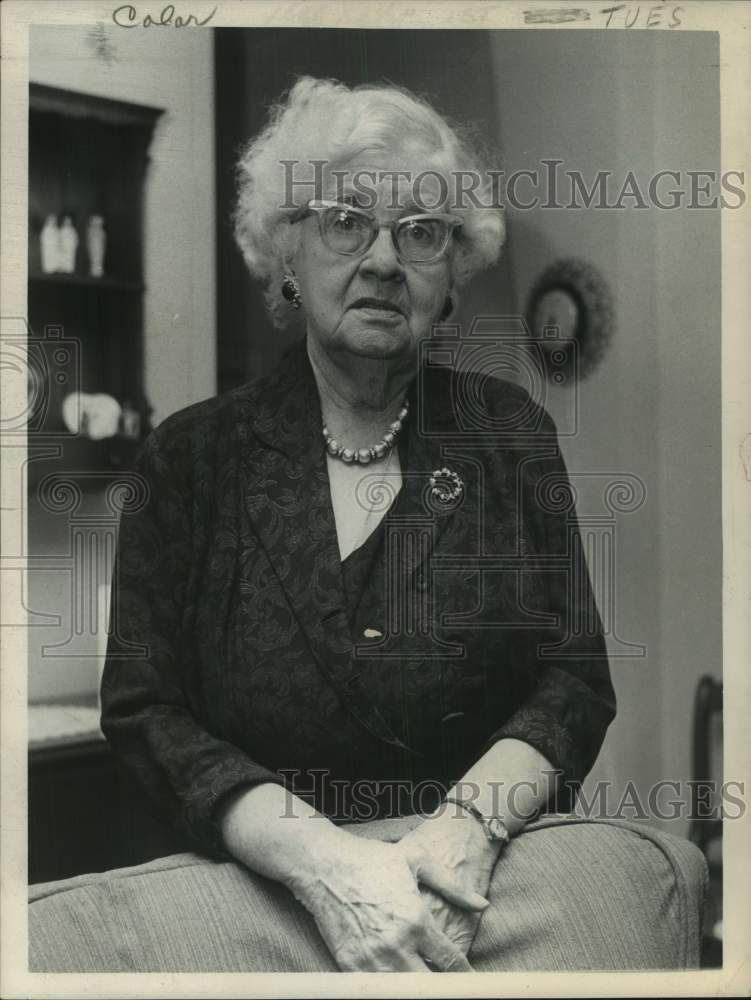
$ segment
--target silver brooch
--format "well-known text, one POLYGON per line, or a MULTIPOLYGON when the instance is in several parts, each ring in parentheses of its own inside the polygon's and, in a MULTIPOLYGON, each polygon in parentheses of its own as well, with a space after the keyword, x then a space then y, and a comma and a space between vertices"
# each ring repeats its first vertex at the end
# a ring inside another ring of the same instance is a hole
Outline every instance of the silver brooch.
POLYGON ((446 467, 433 471, 430 477, 430 490, 432 499, 442 505, 451 505, 457 503, 464 493, 464 484, 460 476, 455 472, 446 467))

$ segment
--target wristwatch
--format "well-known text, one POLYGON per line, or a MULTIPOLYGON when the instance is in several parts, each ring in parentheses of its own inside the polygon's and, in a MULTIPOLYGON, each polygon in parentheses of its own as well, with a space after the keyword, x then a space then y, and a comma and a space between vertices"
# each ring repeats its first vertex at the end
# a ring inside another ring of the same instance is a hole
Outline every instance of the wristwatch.
POLYGON ((498 843, 503 847, 510 841, 511 835, 504 821, 499 816, 485 816, 471 803, 452 797, 447 797, 444 801, 458 806, 467 812, 480 822, 487 839, 492 842, 498 843))

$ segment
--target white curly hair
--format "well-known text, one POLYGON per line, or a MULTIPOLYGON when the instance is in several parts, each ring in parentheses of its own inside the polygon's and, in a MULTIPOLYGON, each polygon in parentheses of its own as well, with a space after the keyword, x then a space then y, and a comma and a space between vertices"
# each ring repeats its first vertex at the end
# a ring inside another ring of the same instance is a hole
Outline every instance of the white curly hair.
POLYGON ((299 227, 288 224, 293 213, 311 197, 325 197, 325 192, 312 190, 317 176, 320 185, 322 170, 330 171, 371 154, 389 157, 396 169, 419 162, 421 170, 435 171, 447 180, 460 172, 474 176, 475 204, 465 197, 450 206, 450 211, 463 219, 450 258, 452 288, 461 287, 474 273, 496 262, 503 242, 505 230, 502 209, 492 203, 491 182, 478 141, 471 139, 469 130, 450 123, 427 102, 405 89, 391 85, 364 85, 351 88, 337 81, 304 76, 300 78, 280 102, 271 107, 267 126, 244 147, 237 165, 237 201, 233 218, 235 237, 250 273, 266 284, 266 304, 276 327, 285 326, 291 310, 281 293, 282 276, 294 254, 300 237, 299 227), (316 173, 315 161, 327 165, 316 173))

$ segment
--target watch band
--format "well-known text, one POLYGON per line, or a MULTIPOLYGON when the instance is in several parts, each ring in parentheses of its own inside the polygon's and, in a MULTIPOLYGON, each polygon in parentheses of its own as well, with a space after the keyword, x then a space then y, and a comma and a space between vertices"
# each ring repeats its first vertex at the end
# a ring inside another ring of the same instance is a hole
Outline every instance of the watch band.
POLYGON ((498 843, 504 846, 510 841, 511 835, 505 823, 500 817, 483 815, 473 804, 454 797, 447 797, 444 803, 452 803, 458 806, 471 815, 482 825, 486 838, 490 841, 498 843))

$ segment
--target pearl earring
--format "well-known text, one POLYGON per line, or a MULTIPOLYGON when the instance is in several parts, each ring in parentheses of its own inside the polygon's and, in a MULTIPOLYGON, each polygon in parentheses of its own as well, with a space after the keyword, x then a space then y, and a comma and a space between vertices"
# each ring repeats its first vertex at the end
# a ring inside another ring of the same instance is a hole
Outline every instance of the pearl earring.
POLYGON ((449 294, 446 299, 443 309, 438 321, 442 322, 449 318, 453 313, 455 305, 453 297, 449 294))

